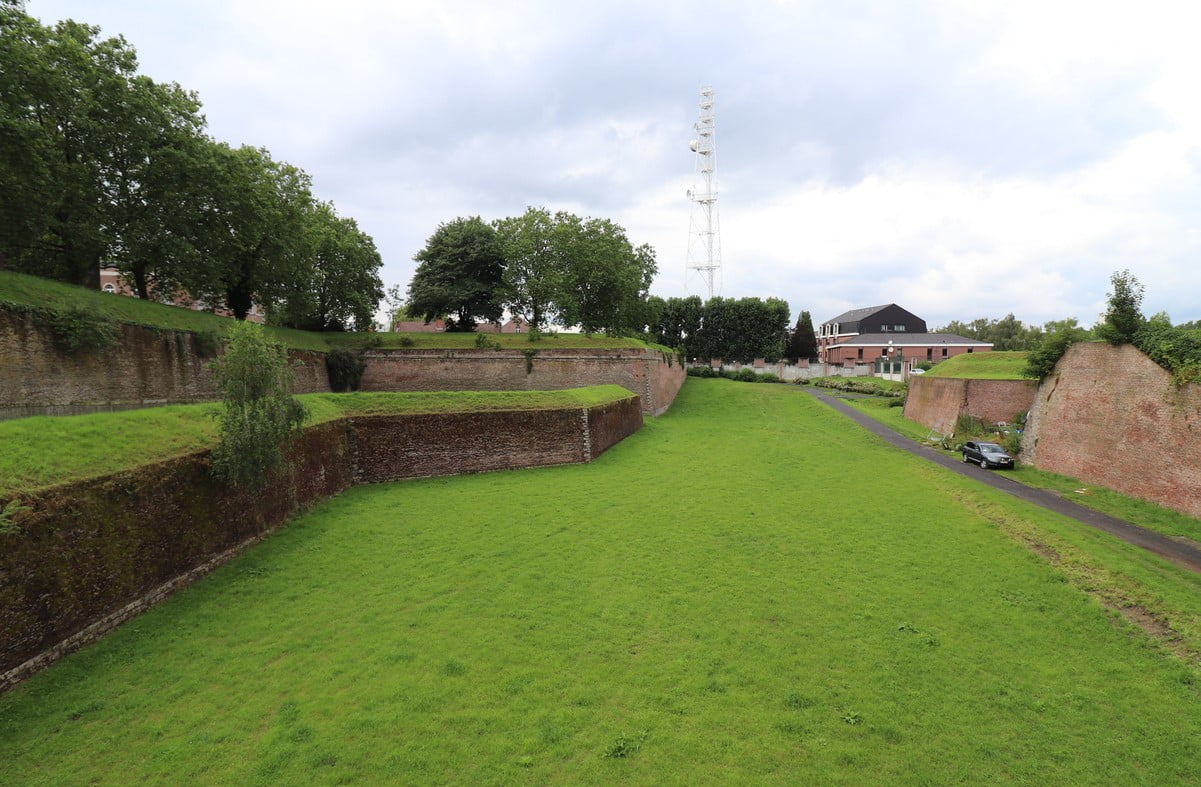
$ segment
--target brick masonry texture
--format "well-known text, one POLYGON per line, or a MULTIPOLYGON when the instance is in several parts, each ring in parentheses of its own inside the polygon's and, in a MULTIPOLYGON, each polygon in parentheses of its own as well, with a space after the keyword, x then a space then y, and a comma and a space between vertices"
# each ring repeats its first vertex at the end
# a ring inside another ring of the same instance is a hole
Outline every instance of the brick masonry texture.
POLYGON ((1198 518, 1201 512, 1201 384, 1173 385, 1170 374, 1132 345, 1113 346, 1097 343, 1074 344, 1039 388, 1023 443, 1022 458, 1037 468, 1069 476, 1167 507, 1198 518))
POLYGON ((669 363, 661 353, 651 350, 557 350, 540 348, 529 357, 517 350, 380 350, 368 352, 361 390, 370 391, 545 390, 556 390, 603 384, 617 384, 640 396, 644 414, 659 415, 669 408, 686 376, 684 368, 673 360, 669 363))
POLYGON ((288 468, 259 489, 229 489, 211 479, 208 451, 129 471, 53 488, 21 498, 31 509, 18 515, 19 535, 5 537, 0 559, 0 691, 98 637, 171 594, 283 525, 298 509, 334 495, 356 483, 587 461, 638 429, 644 423, 639 397, 583 409, 370 417, 339 420, 307 429, 290 449, 288 468))
MULTIPOLYGON (((153 329, 129 324, 119 324, 120 336, 115 346, 102 352, 73 355, 62 352, 55 345, 51 331, 39 325, 31 315, 0 309, 0 419, 43 414, 69 414, 211 400, 216 397, 211 376, 192 333, 153 329)), ((326 392, 330 391, 322 352, 290 351, 295 377, 294 393, 326 392)))
MULTIPOLYGON (((0 419, 36 415, 69 414, 213 400, 217 398, 210 373, 192 334, 122 324, 120 340, 109 350, 72 356, 57 349, 50 331, 38 325, 32 316, 0 308, 0 419)), ((377 350, 367 353, 362 390, 388 392, 466 390, 554 390, 615 383, 642 397, 644 414, 659 415, 669 408, 686 376, 683 367, 654 350, 538 350, 529 357, 519 350, 457 350, 451 351, 377 350)), ((294 394, 330 391, 323 352, 290 350, 295 376, 294 394)))
POLYGON ((904 413, 905 417, 943 434, 952 433, 960 415, 970 415, 989 423, 1012 421, 1016 414, 1030 410, 1034 401, 1037 384, 1034 380, 978 380, 917 376, 910 378, 904 413))

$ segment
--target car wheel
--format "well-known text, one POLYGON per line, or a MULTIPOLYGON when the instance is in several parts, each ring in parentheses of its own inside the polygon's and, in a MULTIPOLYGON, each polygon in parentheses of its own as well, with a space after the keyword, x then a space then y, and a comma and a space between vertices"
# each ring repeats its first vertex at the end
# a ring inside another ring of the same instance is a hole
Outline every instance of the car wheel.
POLYGON ((984 469, 988 469, 988 463, 986 459, 982 458, 981 457, 980 464, 979 462, 981 468, 984 469))
POLYGON ((969 463, 969 459, 967 454, 965 452, 962 456, 962 460, 964 464, 969 463))

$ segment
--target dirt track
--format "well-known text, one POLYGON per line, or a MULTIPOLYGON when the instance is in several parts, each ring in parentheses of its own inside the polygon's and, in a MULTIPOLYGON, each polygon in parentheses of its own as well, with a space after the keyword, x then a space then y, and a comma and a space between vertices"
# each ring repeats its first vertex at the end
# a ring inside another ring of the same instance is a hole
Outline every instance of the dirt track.
POLYGON ((1037 505, 1109 534, 1160 556, 1192 571, 1201 572, 1201 550, 1163 535, 1069 501, 1052 492, 1023 485, 1001 474, 983 470, 977 466, 963 464, 960 460, 946 456, 935 449, 916 443, 834 397, 817 389, 804 387, 805 391, 846 415, 864 428, 893 445, 951 470, 993 487, 1017 498, 1037 505))

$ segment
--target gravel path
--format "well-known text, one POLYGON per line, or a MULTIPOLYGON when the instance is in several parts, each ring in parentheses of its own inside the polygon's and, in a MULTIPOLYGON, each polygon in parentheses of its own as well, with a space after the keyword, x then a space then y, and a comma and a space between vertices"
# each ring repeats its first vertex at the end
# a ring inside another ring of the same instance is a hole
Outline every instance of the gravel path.
POLYGON ((813 388, 803 387, 805 391, 847 416, 869 431, 895 446, 1018 498, 1058 513, 1154 553, 1192 571, 1201 572, 1201 550, 1166 536, 1069 501, 1052 492, 1027 486, 1012 480, 1003 474, 984 470, 975 465, 967 465, 932 448, 913 441, 832 396, 813 388))

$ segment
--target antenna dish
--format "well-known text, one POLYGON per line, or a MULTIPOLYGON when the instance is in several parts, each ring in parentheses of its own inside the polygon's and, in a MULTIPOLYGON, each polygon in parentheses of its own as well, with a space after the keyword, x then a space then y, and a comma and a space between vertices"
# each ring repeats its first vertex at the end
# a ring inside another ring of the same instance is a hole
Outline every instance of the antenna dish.
POLYGON ((689 145, 692 152, 697 152, 699 144, 698 140, 692 140, 689 145))

